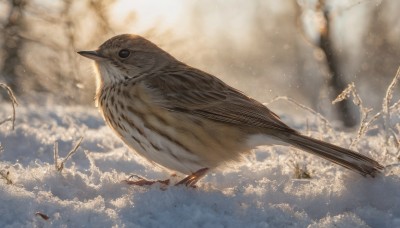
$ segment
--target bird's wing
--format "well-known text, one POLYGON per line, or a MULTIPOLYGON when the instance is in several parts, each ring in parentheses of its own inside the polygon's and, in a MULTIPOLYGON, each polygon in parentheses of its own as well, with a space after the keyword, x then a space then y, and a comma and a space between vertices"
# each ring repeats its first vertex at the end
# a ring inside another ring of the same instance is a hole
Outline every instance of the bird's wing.
POLYGON ((257 101, 245 95, 241 92, 229 86, 217 78, 211 75, 186 65, 177 65, 179 66, 164 68, 159 74, 155 74, 146 78, 145 83, 146 87, 152 91, 152 100, 161 106, 171 111, 181 112, 186 113, 220 122, 230 123, 244 126, 264 128, 287 131, 294 131, 280 120, 278 116, 263 105, 257 101))

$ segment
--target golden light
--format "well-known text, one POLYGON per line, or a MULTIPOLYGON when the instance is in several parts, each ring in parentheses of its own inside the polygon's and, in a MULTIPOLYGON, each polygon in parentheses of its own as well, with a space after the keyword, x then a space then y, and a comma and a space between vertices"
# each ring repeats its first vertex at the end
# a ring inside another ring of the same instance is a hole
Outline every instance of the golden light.
POLYGON ((119 0, 115 5, 112 11, 112 18, 114 19, 114 23, 121 24, 125 24, 130 23, 129 18, 129 13, 134 13, 135 19, 135 25, 131 32, 142 32, 147 30, 155 26, 163 28, 168 28, 173 26, 181 15, 183 11, 185 4, 183 1, 177 0, 167 0, 169 1, 161 0, 119 0))

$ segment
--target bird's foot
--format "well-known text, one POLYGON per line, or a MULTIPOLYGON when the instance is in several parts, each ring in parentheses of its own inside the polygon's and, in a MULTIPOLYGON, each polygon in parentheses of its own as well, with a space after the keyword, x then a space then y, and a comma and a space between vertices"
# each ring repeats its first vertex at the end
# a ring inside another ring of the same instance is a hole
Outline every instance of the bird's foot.
POLYGON ((176 182, 175 186, 184 185, 188 187, 192 187, 195 188, 195 184, 203 177, 204 177, 209 169, 207 168, 203 168, 199 170, 183 179, 177 183, 176 182))
MULTIPOLYGON (((151 186, 159 182, 162 186, 162 188, 164 191, 166 186, 169 186, 170 182, 170 179, 162 180, 148 180, 140 176, 136 175, 131 175, 128 179, 123 181, 125 183, 129 185, 144 186, 151 186), (133 180, 131 179, 136 178, 133 180)), ((185 185, 186 187, 190 187, 195 188, 195 184, 203 177, 204 177, 209 169, 207 168, 202 168, 194 173, 190 175, 189 175, 174 185, 176 186, 185 185)), ((171 176, 174 177, 174 175, 171 176)))
POLYGON ((170 181, 169 179, 163 180, 148 180, 144 178, 137 175, 131 175, 128 179, 123 181, 124 182, 129 185, 144 186, 150 186, 154 184, 159 183, 163 185, 169 185, 170 181), (130 180, 134 178, 137 180, 130 180))

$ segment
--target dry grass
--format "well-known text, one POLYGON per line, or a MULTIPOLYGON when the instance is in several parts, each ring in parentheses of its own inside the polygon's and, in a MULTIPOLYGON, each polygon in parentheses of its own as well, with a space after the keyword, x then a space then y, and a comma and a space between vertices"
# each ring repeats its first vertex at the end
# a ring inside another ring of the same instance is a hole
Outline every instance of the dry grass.
MULTIPOLYGON (((385 97, 383 98, 382 109, 371 117, 370 115, 374 109, 364 107, 363 102, 357 91, 354 83, 349 84, 347 88, 340 94, 337 97, 332 103, 333 104, 340 102, 351 97, 353 98, 352 102, 360 109, 361 121, 356 137, 351 141, 350 148, 351 150, 371 128, 376 121, 382 117, 384 128, 385 152, 382 157, 387 157, 389 142, 389 138, 392 137, 391 141, 397 150, 396 156, 398 161, 400 161, 400 125, 399 123, 394 126, 390 126, 391 115, 397 115, 397 119, 399 115, 394 113, 400 113, 400 100, 393 102, 393 97, 396 86, 400 78, 400 67, 399 67, 396 74, 387 89, 385 97)), ((280 100, 287 101, 311 113, 320 119, 324 125, 324 131, 328 130, 332 132, 333 128, 325 118, 319 113, 308 107, 303 105, 291 98, 284 96, 280 96, 275 98, 267 104, 280 100)), ((301 168, 298 163, 293 162, 294 174, 294 178, 298 179, 311 178, 309 173, 305 168, 301 168)), ((388 165, 387 168, 394 166, 400 166, 397 162, 396 164, 388 165)), ((307 131, 308 129, 308 121, 307 123, 307 131)))
POLYGON ((299 167, 301 166, 297 163, 295 163, 294 166, 294 171, 293 178, 296 179, 311 179, 311 175, 309 171, 308 171, 306 167, 299 167))
POLYGON ((279 96, 277 97, 276 97, 269 102, 264 104, 267 105, 274 102, 275 102, 279 100, 283 100, 291 103, 294 104, 304 110, 309 112, 317 117, 322 121, 323 125, 323 130, 332 132, 333 131, 333 127, 332 126, 326 118, 319 113, 308 107, 298 102, 294 99, 286 96, 279 96))
POLYGON ((10 177, 10 172, 8 171, 2 171, 4 170, 0 171, 0 177, 5 180, 7 184, 13 184, 13 182, 10 177))
POLYGON ((61 162, 61 163, 58 162, 59 158, 58 149, 58 144, 57 140, 54 144, 54 163, 55 167, 58 172, 62 172, 63 168, 64 168, 64 164, 68 161, 71 156, 74 155, 81 144, 83 139, 83 137, 80 137, 77 142, 73 148, 61 162))
MULTIPOLYGON (((11 122, 12 126, 12 130, 14 130, 15 126, 16 112, 15 106, 19 105, 14 94, 11 88, 5 84, 4 83, 0 83, 0 87, 6 90, 8 95, 11 102, 13 111, 12 116, 0 121, 0 125, 1 125, 7 122, 11 122)), ((13 182, 10 177, 10 173, 9 171, 1 170, 0 173, 0 177, 5 180, 7 184, 13 184, 13 182)), ((0 152, 3 151, 3 148, 1 144, 0 145, 0 152)))
POLYGON ((6 90, 11 101, 13 110, 12 116, 7 118, 4 120, 0 121, 0 125, 4 124, 6 122, 11 121, 12 123, 12 130, 14 130, 15 125, 15 121, 16 113, 15 106, 19 105, 14 94, 11 88, 5 84, 4 83, 0 83, 0 87, 1 87, 6 90))

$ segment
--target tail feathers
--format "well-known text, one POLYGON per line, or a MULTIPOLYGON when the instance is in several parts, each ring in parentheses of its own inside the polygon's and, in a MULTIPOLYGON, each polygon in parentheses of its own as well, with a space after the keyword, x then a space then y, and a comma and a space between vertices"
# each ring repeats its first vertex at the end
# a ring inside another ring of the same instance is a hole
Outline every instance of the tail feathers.
POLYGON ((343 148, 338 146, 305 136, 298 134, 293 134, 288 137, 287 142, 296 147, 326 159, 332 162, 354 171, 359 173, 364 176, 368 175, 373 177, 383 169, 384 167, 376 161, 368 157, 348 149, 343 148))

